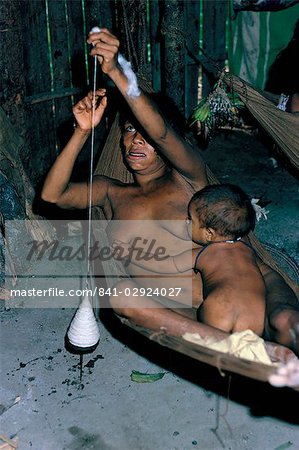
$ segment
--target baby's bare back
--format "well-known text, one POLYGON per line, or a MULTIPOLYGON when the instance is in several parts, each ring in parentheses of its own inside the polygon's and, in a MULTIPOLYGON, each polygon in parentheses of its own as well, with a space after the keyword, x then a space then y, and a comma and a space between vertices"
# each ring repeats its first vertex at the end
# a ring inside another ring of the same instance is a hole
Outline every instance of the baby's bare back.
POLYGON ((213 245, 203 253, 200 263, 202 272, 204 301, 199 311, 200 320, 210 325, 228 332, 242 331, 246 329, 250 329, 261 336, 264 328, 265 312, 265 288, 263 278, 256 263, 254 251, 241 243, 235 243, 231 244, 217 244, 213 245))

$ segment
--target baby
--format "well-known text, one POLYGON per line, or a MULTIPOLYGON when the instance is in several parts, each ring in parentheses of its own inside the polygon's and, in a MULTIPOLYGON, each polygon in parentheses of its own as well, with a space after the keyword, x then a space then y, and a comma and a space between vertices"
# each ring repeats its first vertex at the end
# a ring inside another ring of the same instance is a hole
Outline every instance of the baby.
POLYGON ((188 231, 193 242, 202 246, 200 250, 192 248, 192 256, 188 251, 162 259, 158 259, 153 255, 138 252, 138 258, 135 258, 129 243, 114 242, 114 248, 121 247, 121 258, 131 256, 129 262, 157 273, 183 273, 192 268, 197 273, 201 274, 203 286, 203 302, 198 310, 198 319, 209 325, 228 332, 235 332, 250 329, 260 336, 264 330, 265 310, 265 288, 264 281, 256 262, 255 250, 242 238, 255 228, 255 212, 248 196, 239 187, 230 184, 208 185, 194 194, 188 206, 188 216, 187 221, 188 231))

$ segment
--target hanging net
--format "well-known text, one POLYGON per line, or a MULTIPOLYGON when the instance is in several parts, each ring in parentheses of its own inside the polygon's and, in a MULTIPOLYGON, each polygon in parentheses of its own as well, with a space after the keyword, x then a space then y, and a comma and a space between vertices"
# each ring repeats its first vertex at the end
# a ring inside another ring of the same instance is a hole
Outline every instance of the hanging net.
POLYGON ((273 139, 286 156, 292 165, 299 169, 299 115, 287 112, 277 108, 279 97, 255 88, 245 81, 238 77, 230 74, 225 74, 223 79, 239 96, 247 108, 265 130, 273 139))

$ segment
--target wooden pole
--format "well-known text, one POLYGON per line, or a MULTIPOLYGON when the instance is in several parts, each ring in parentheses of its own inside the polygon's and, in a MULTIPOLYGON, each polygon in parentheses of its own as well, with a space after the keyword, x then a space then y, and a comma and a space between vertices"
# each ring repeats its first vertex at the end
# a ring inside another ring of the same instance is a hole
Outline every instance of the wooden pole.
POLYGON ((131 63, 134 71, 137 71, 140 76, 150 79, 150 68, 148 63, 147 46, 149 40, 147 18, 147 0, 122 0, 118 2, 118 28, 117 32, 123 46, 122 50, 131 63))
MULTIPOLYGON (((203 0, 203 49, 206 55, 213 59, 217 65, 220 71, 224 66, 227 57, 226 52, 226 26, 227 10, 228 4, 227 0, 203 0)), ((215 76, 203 68, 202 86, 202 94, 204 97, 208 95, 216 80, 215 76)))
POLYGON ((175 103, 183 114, 185 113, 185 45, 184 22, 184 1, 180 0, 166 0, 161 3, 163 11, 163 18, 161 27, 161 31, 163 39, 162 56, 162 84, 162 89, 175 103))
POLYGON ((85 6, 86 10, 86 21, 87 33, 95 26, 108 28, 113 31, 114 24, 113 19, 114 1, 112 0, 99 1, 91 0, 86 0, 85 6))
MULTIPOLYGON (((115 4, 113 0, 100 1, 88 0, 85 3, 85 5, 86 35, 87 35, 94 26, 103 27, 107 28, 113 32, 114 24, 113 13, 115 8, 115 4)), ((89 78, 88 82, 90 88, 93 84, 92 75, 94 71, 94 58, 88 56, 89 74, 89 78)), ((102 71, 98 71, 98 77, 97 84, 103 86, 104 86, 102 71)), ((87 53, 89 53, 89 45, 87 48, 87 53)), ((84 36, 85 41, 87 36, 84 36)))
POLYGON ((151 72, 152 86, 155 91, 161 91, 161 53, 160 49, 161 45, 161 35, 159 31, 160 15, 159 0, 151 0, 149 3, 149 18, 150 22, 149 26, 151 53, 151 72))
MULTIPOLYGON (((24 62, 23 58, 22 29, 22 18, 19 1, 0 1, 0 15, 1 19, 0 40, 0 97, 1 106, 9 118, 15 129, 20 135, 26 139, 25 111, 24 109, 23 98, 25 94, 24 62)), ((28 153, 30 153, 29 146, 27 148, 28 153)))
POLYGON ((199 67, 198 62, 194 58, 194 57, 198 58, 199 48, 199 34, 200 12, 200 2, 197 0, 191 0, 185 3, 185 29, 187 33, 186 40, 186 44, 187 50, 186 54, 185 77, 185 109, 186 117, 190 117, 194 108, 198 102, 199 67))
MULTIPOLYGON (((52 89, 51 69, 49 62, 50 53, 48 44, 47 25, 47 17, 44 3, 31 0, 24 1, 20 2, 22 17, 23 49, 24 55, 24 69, 26 76, 25 80, 26 84, 26 96, 36 95, 41 92, 46 92, 52 89)), ((45 175, 56 156, 56 142, 55 123, 53 111, 53 105, 50 101, 33 105, 26 104, 27 118, 27 126, 31 133, 28 137, 31 147, 31 153, 29 163, 29 176, 35 188, 45 175)))

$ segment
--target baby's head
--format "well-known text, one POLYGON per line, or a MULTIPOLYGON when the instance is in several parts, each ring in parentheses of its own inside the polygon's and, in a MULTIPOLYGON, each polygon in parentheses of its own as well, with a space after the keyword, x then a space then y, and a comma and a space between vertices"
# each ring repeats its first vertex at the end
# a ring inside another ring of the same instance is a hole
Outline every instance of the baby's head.
POLYGON ((188 208, 189 217, 192 221, 192 239, 196 242, 205 244, 210 241, 214 241, 224 239, 234 240, 247 234, 254 229, 255 223, 255 212, 249 197, 240 187, 230 184, 220 184, 218 185, 209 185, 194 194, 190 201, 188 208))

